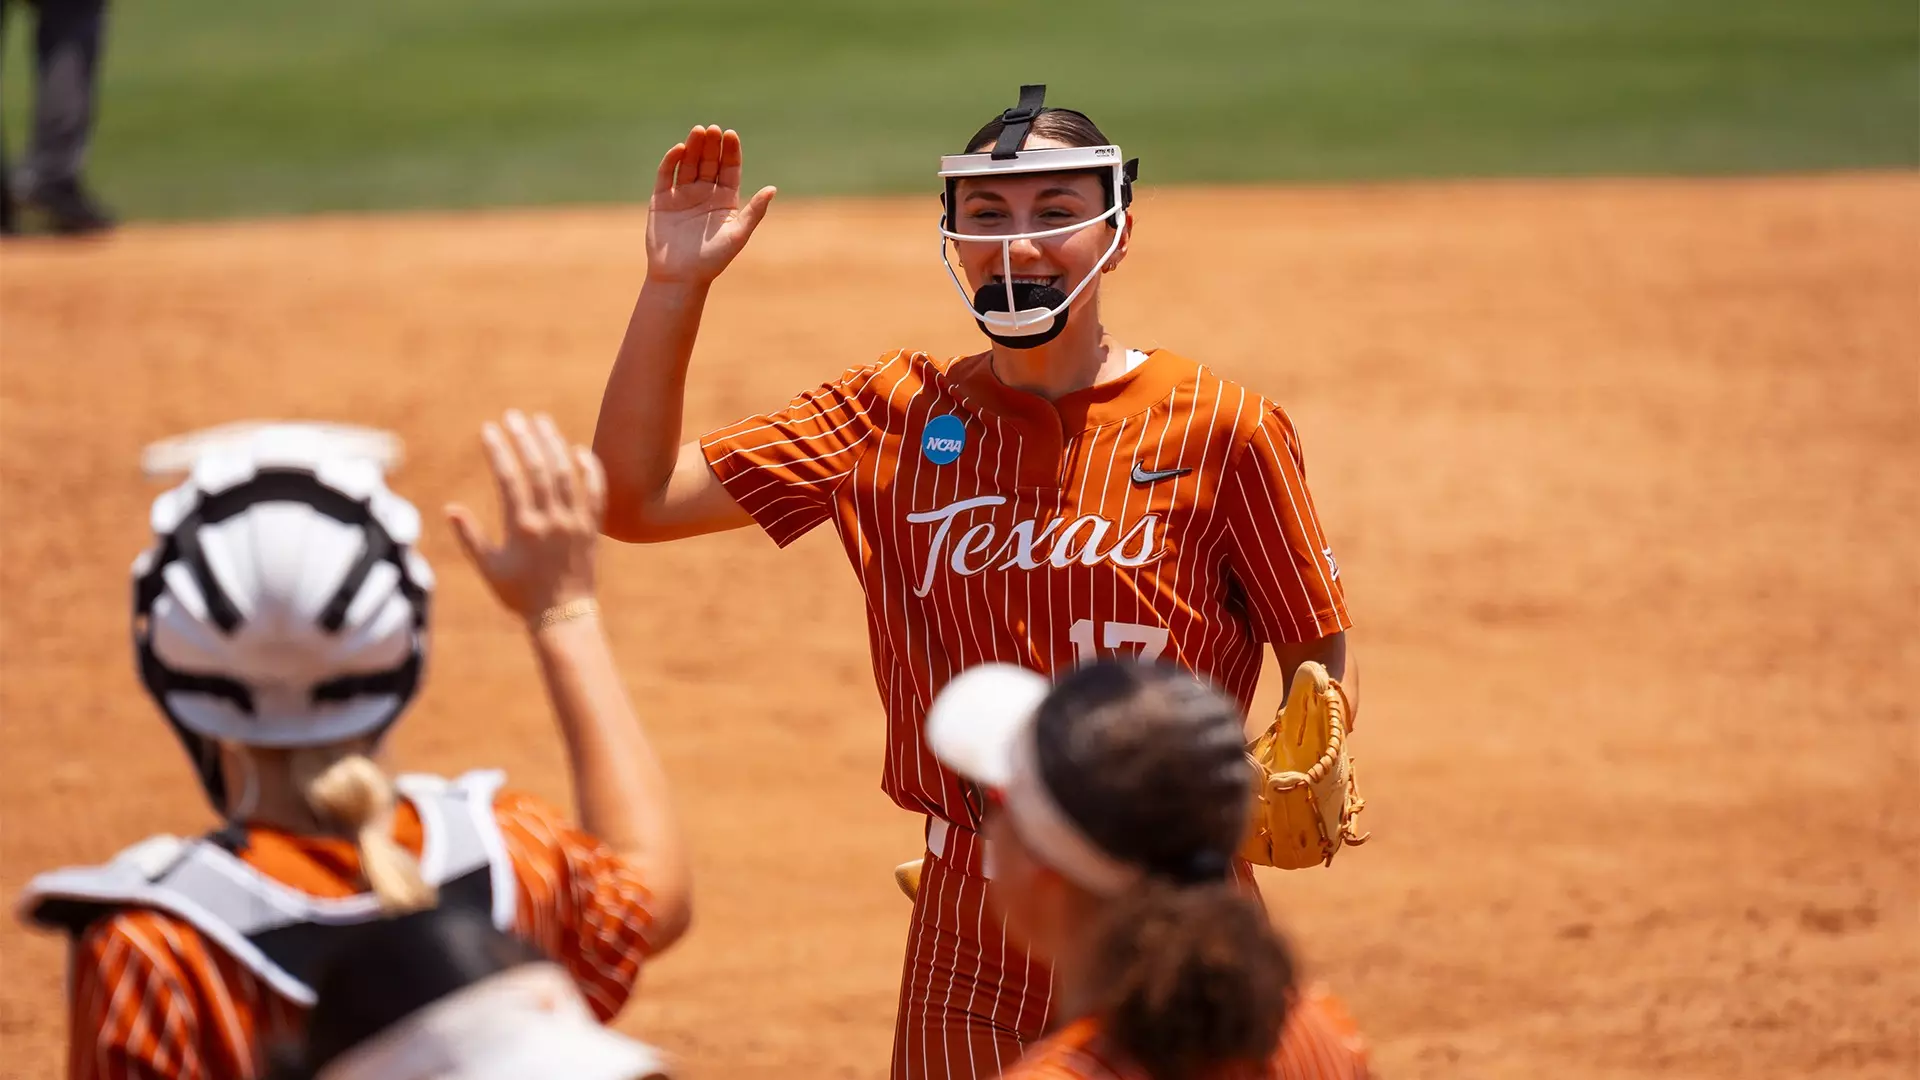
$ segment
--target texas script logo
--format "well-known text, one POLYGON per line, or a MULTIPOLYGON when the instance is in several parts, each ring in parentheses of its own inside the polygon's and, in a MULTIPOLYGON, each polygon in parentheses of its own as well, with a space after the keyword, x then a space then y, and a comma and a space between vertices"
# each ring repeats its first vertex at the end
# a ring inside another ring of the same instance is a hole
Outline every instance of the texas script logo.
POLYGON ((1044 565, 1063 569, 1074 563, 1090 567, 1106 561, 1129 569, 1147 565, 1161 557, 1158 514, 1146 514, 1109 546, 1103 542, 1119 525, 1093 514, 1049 520, 1043 528, 1035 518, 1015 522, 1002 537, 991 521, 978 522, 965 529, 948 549, 955 522, 973 510, 1002 506, 1008 500, 1002 495, 985 495, 957 501, 938 509, 907 514, 909 523, 937 523, 921 568, 914 595, 924 598, 932 588, 935 572, 943 562, 955 573, 969 577, 991 569, 1036 570, 1044 565))

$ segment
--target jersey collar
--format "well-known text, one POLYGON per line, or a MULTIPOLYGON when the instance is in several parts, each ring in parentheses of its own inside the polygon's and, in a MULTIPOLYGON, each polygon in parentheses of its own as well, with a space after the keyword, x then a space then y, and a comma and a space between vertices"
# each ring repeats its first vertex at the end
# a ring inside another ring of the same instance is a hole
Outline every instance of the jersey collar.
POLYGON ((1148 410, 1196 373, 1198 365, 1165 349, 1155 349, 1134 369, 1114 379, 1065 395, 1054 401, 1004 384, 992 370, 991 353, 980 353, 957 360, 950 369, 950 377, 961 397, 975 410, 1026 424, 1055 424, 1069 437, 1112 423, 1148 410))

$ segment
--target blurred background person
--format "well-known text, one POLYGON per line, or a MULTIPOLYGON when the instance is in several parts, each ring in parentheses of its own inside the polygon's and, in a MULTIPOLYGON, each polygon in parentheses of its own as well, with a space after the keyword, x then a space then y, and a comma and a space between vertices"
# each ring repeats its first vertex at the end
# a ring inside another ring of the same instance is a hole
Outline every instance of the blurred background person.
POLYGON ((193 453, 190 477, 153 504, 154 545, 134 563, 134 640, 142 681, 185 745, 224 827, 198 839, 152 836, 103 865, 44 873, 29 884, 19 909, 32 924, 71 933, 68 1075, 76 1080, 249 1080, 262 1074, 263 1049, 298 1037, 327 956, 355 926, 391 913, 442 905, 469 909, 528 940, 568 971, 595 1016, 607 1021, 624 1006, 644 960, 678 940, 689 920, 689 873, 658 762, 623 689, 597 615, 595 551, 605 485, 590 452, 566 442, 549 421, 512 414, 481 433, 502 500, 504 539, 490 542, 468 509, 448 509, 457 538, 499 602, 524 622, 568 753, 579 824, 530 796, 503 790, 504 774, 478 770, 453 779, 387 772, 372 756, 417 691, 427 649, 432 572, 418 553, 419 513, 385 485, 381 463, 314 425, 270 425, 193 453))
MULTIPOLYGON (((35 11, 34 86, 30 136, 20 166, 9 172, 3 146, 0 151, 0 230, 10 234, 24 229, 27 216, 38 215, 53 233, 71 235, 100 232, 114 227, 114 217, 83 181, 82 172, 93 130, 107 7, 106 0, 18 0, 35 11)), ((0 0, 0 35, 13 5, 12 0, 0 0)))
POLYGON ((652 1047, 602 1028, 563 968, 523 940, 497 930, 482 914, 455 907, 406 914, 364 926, 334 954, 321 978, 304 1042, 273 1070, 270 1080, 665 1080, 669 1076, 663 1056, 652 1047))

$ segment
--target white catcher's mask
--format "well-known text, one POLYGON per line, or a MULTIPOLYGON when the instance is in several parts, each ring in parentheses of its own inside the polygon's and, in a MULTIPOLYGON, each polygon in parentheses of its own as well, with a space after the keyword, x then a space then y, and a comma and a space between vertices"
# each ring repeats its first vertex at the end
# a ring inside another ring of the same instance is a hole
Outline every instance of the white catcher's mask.
POLYGON ((1095 280, 1104 264, 1116 252, 1124 232, 1138 160, 1127 160, 1117 145, 1022 150, 1032 124, 1043 111, 1044 85, 1023 85, 1018 106, 1002 114, 1003 128, 991 152, 942 156, 939 174, 946 184, 940 229, 942 260, 960 296, 982 328, 995 342, 1015 348, 1033 348, 1053 340, 1065 328, 1069 305, 1095 280), (1102 214, 1068 226, 1025 233, 981 235, 958 231, 957 182, 962 178, 1063 172, 1101 169, 1109 204, 1102 214), (1072 233, 1108 221, 1113 229, 1113 239, 1097 266, 1068 293, 1046 285, 1015 284, 1010 249, 1015 241, 1047 239, 1072 233), (948 241, 976 243, 997 242, 1001 247, 1003 269, 1001 286, 984 286, 971 296, 949 256, 948 241))

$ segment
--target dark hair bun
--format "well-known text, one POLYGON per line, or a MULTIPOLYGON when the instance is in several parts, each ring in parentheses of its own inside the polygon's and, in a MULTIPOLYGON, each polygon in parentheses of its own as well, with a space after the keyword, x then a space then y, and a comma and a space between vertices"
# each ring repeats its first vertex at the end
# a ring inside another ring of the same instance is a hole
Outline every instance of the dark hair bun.
POLYGON ((1183 669, 1138 661, 1101 661, 1077 669, 1060 681, 1042 705, 1035 726, 1040 777, 1068 817, 1106 853, 1176 883, 1222 879, 1246 826, 1252 775, 1245 762, 1242 712, 1234 702, 1183 669))

